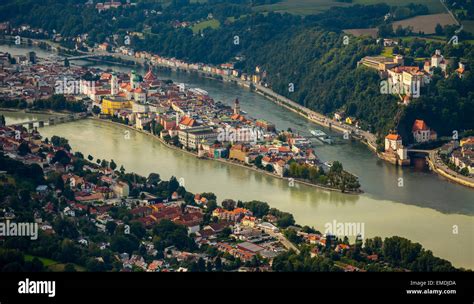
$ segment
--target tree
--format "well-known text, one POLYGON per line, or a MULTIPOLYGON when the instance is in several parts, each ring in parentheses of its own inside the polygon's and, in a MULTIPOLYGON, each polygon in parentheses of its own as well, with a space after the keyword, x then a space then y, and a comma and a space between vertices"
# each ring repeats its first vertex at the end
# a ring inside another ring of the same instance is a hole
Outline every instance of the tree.
POLYGON ((51 137, 51 143, 56 147, 61 147, 68 151, 72 150, 69 144, 67 139, 55 135, 51 137))
POLYGON ((102 168, 107 168, 109 165, 108 161, 104 160, 102 160, 100 164, 102 168))
POLYGON ((58 175, 55 181, 55 185, 56 189, 61 190, 61 191, 64 190, 64 182, 61 176, 62 175, 58 175))
POLYGON ((162 220, 153 227, 153 233, 155 237, 158 237, 158 241, 154 243, 157 248, 165 248, 172 245, 181 250, 193 250, 196 248, 196 244, 192 238, 188 236, 187 228, 183 225, 179 225, 169 220, 162 220))
POLYGON ((92 111, 95 115, 99 115, 101 112, 101 111, 100 107, 99 107, 95 105, 94 105, 92 109, 92 111))
POLYGON ((287 227, 295 224, 295 219, 294 221, 293 215, 292 215, 288 213, 284 213, 277 221, 277 225, 282 228, 286 228, 287 227))
POLYGON ((288 229, 284 231, 284 234, 289 241, 294 244, 300 244, 302 241, 301 237, 297 235, 297 232, 293 229, 288 229))
POLYGON ((224 209, 228 210, 230 211, 234 209, 236 205, 236 202, 234 200, 230 199, 227 199, 225 200, 221 203, 224 209))
POLYGON ((92 158, 94 157, 89 154, 87 158, 88 160, 92 162, 94 158, 92 158))
POLYGON ((205 193, 201 193, 201 197, 203 197, 207 199, 209 201, 211 200, 216 201, 217 198, 215 194, 211 192, 203 192, 205 193))
POLYGON ((169 181, 168 186, 168 191, 171 193, 177 190, 180 185, 176 178, 173 176, 172 176, 169 181))
POLYGON ((30 203, 31 199, 30 191, 25 189, 21 189, 19 192, 19 194, 20 202, 24 205, 30 203))
POLYGON ((117 225, 114 221, 108 221, 105 226, 106 227, 106 231, 110 234, 113 235, 116 229, 117 225))
POLYGON ((74 239, 78 237, 79 233, 74 223, 73 223, 67 219, 65 219, 57 218, 53 223, 53 227, 57 234, 62 237, 65 238, 70 239, 74 239))
POLYGON ((204 272, 206 271, 206 267, 204 259, 200 257, 198 260, 197 265, 197 271, 200 272, 204 272))
POLYGON ((257 201, 253 201, 245 202, 243 203, 243 207, 250 210, 253 214, 255 216, 261 218, 268 214, 268 213, 270 209, 269 205, 265 202, 257 201))
POLYGON ((222 270, 222 261, 220 257, 217 257, 215 261, 215 268, 217 272, 223 271, 222 270))
POLYGON ((115 164, 114 160, 111 160, 110 165, 109 165, 111 169, 115 171, 115 170, 117 167, 116 162, 115 164))
POLYGON ((76 270, 74 264, 69 263, 67 264, 66 264, 64 268, 64 272, 76 272, 76 270))
POLYGON ((435 28, 435 31, 436 35, 441 36, 444 34, 444 31, 442 26, 441 26, 438 22, 435 28))
POLYGON ((138 239, 142 239, 146 235, 146 231, 142 223, 138 222, 134 222, 131 224, 130 231, 131 233, 135 235, 138 239))
POLYGON ((13 262, 4 266, 1 271, 4 272, 15 272, 13 273, 23 272, 24 270, 21 264, 17 262, 13 262))
POLYGON ((343 171, 343 167, 341 163, 337 161, 334 161, 330 169, 330 173, 331 172, 339 174, 343 171))
POLYGON ((86 264, 86 267, 89 272, 101 272, 105 271, 104 263, 99 261, 95 258, 89 258, 86 264))
POLYGON ((31 151, 29 147, 28 142, 23 142, 19 145, 18 150, 18 154, 22 156, 24 156, 28 154, 29 153, 31 153, 31 151))
POLYGON ((226 237, 226 238, 230 236, 232 233, 232 229, 230 227, 226 227, 219 233, 222 237, 226 237))
POLYGON ((35 256, 31 261, 26 261, 24 265, 24 267, 25 271, 30 272, 43 272, 44 270, 44 266, 43 264, 38 257, 35 256))
POLYGON ((133 235, 129 234, 130 235, 117 235, 112 237, 111 244, 111 249, 114 251, 119 252, 121 253, 126 252, 130 254, 134 251, 138 249, 139 245, 139 242, 137 238, 133 235))
POLYGON ((70 163, 70 159, 67 153, 63 150, 57 150, 51 162, 54 164, 58 162, 64 166, 70 163))
POLYGON ((151 184, 156 185, 161 181, 160 176, 158 173, 150 173, 147 179, 147 182, 151 184))
POLYGON ((391 24, 383 24, 378 27, 378 36, 384 38, 393 36, 393 28, 391 24))

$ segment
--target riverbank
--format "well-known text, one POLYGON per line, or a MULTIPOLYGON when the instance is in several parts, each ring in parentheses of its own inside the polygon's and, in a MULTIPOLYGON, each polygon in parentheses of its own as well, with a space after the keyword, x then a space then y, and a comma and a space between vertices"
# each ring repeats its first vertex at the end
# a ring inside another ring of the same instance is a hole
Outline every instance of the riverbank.
POLYGON ((362 194, 364 192, 362 190, 358 191, 341 191, 340 189, 327 187, 321 185, 315 184, 302 180, 294 178, 283 177, 273 173, 251 166, 245 165, 241 163, 234 162, 226 159, 216 159, 205 157, 200 157, 195 153, 182 149, 166 142, 164 139, 149 132, 135 128, 131 126, 105 119, 101 119, 96 117, 90 117, 90 119, 103 122, 109 123, 117 126, 121 126, 134 131, 139 132, 143 134, 151 137, 157 140, 168 148, 179 151, 192 156, 200 160, 205 160, 216 161, 230 165, 252 170, 256 172, 270 176, 279 179, 288 181, 289 185, 292 182, 318 188, 324 190, 337 192, 354 195, 362 194))
POLYGON ((431 170, 441 176, 451 181, 462 185, 467 187, 474 188, 474 179, 462 176, 448 168, 443 162, 437 155, 437 150, 432 150, 426 158, 426 159, 431 170))

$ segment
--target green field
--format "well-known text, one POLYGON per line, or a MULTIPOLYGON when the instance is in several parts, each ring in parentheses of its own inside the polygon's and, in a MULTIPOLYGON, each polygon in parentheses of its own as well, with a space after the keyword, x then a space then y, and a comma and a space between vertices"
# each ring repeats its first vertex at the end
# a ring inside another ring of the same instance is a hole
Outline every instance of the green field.
POLYGON ((467 32, 473 33, 474 35, 474 20, 462 20, 461 22, 463 26, 463 29, 467 32))
MULTIPOLYGON (((42 262, 45 267, 48 267, 55 264, 56 264, 60 263, 51 259, 39 257, 37 258, 42 262)), ((24 255, 25 261, 32 261, 35 256, 29 255, 24 255)))
POLYGON ((446 11, 439 0, 353 0, 352 4, 339 2, 332 0, 284 0, 275 4, 258 6, 254 8, 257 11, 266 11, 287 12, 302 15, 307 15, 319 13, 325 11, 334 6, 349 6, 353 4, 365 4, 366 5, 380 3, 386 3, 392 6, 403 6, 411 3, 420 4, 424 4, 429 8, 431 13, 441 13, 446 11))
POLYGON ((300 15, 307 15, 319 13, 325 11, 334 6, 350 6, 351 4, 344 3, 338 2, 334 0, 285 0, 274 4, 257 6, 254 9, 257 11, 268 11, 283 12, 287 12, 300 15))
POLYGON ((393 47, 384 47, 383 52, 382 50, 381 56, 390 58, 393 57, 393 47))
MULTIPOLYGON (((65 264, 51 259, 40 257, 37 258, 43 263, 44 267, 51 271, 56 272, 60 272, 64 271, 65 264)), ((85 268, 76 264, 74 264, 76 271, 82 272, 86 270, 85 268)), ((26 261, 32 261, 35 256, 29 255, 24 255, 25 262, 26 261)))
POLYGON ((391 6, 402 6, 407 5, 411 3, 418 4, 422 4, 426 5, 429 9, 431 14, 439 13, 443 13, 447 11, 446 10, 440 1, 441 0, 353 0, 354 5, 355 4, 362 4, 367 5, 379 3, 385 3, 391 6))
POLYGON ((211 19, 209 20, 203 21, 196 24, 192 27, 192 28, 193 33, 199 33, 197 32, 204 30, 202 29, 209 28, 216 29, 220 27, 220 22, 216 19, 211 19))

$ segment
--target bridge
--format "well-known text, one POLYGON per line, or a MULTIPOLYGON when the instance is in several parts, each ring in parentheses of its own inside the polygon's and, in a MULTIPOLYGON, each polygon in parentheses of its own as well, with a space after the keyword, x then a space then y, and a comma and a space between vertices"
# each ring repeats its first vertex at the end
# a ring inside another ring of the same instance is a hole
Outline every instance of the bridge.
POLYGON ((407 151, 409 153, 415 153, 430 154, 433 150, 417 149, 412 149, 408 148, 407 151))
POLYGON ((65 57, 66 60, 66 57, 69 61, 73 60, 88 59, 86 58, 102 57, 106 55, 102 54, 97 53, 97 54, 78 55, 77 56, 65 57))
POLYGON ((45 119, 40 119, 27 121, 14 124, 10 124, 6 126, 12 127, 16 127, 21 126, 27 129, 27 130, 31 130, 35 128, 41 128, 45 126, 50 126, 64 123, 81 119, 86 118, 87 115, 84 113, 75 113, 77 114, 60 115, 56 116, 52 116, 45 119))
POLYGON ((107 56, 106 54, 98 53, 91 53, 93 54, 88 54, 80 55, 65 57, 60 57, 55 59, 56 62, 61 62, 65 60, 66 59, 69 61, 85 59, 96 58, 107 56))

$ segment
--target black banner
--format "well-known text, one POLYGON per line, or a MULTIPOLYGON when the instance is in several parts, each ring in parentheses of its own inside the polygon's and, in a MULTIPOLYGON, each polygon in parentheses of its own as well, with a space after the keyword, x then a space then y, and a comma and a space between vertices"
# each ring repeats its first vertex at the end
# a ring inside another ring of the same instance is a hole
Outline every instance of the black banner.
POLYGON ((265 289, 265 297, 277 298, 283 289, 309 289, 311 295, 319 297, 326 296, 350 300, 381 303, 394 299, 412 302, 469 303, 473 303, 473 273, 244 273, 233 272, 229 273, 2 273, 0 281, 0 304, 21 303, 63 303, 70 300, 80 301, 101 300, 122 300, 131 297, 135 300, 145 300, 158 290, 173 290, 171 294, 178 295, 182 298, 192 297, 198 292, 202 297, 211 296, 216 289, 225 289, 232 293, 232 298, 254 294, 261 296, 265 289))

